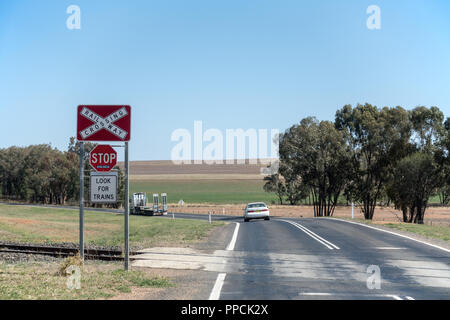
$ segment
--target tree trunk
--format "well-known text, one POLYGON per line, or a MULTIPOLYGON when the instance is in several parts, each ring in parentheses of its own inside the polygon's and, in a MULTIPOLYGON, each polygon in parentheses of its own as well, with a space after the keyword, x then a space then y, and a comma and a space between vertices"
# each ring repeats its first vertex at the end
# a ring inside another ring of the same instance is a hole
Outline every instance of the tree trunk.
POLYGON ((406 222, 404 223, 408 222, 408 211, 407 207, 403 206, 402 208, 403 222, 406 222))

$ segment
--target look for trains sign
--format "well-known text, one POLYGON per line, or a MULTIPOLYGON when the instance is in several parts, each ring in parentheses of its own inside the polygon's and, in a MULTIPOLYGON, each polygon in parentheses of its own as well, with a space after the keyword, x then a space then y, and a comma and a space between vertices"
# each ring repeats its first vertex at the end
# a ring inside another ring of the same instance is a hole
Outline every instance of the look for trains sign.
POLYGON ((131 106, 126 105, 79 105, 77 112, 77 139, 80 141, 130 141, 131 106))

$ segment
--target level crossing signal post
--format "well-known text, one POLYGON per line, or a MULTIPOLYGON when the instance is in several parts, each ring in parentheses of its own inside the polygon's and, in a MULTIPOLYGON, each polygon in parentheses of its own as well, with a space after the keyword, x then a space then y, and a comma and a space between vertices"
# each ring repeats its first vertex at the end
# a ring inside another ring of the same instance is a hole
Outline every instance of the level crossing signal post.
POLYGON ((124 147, 125 172, 124 209, 124 269, 129 271, 129 144, 131 128, 131 107, 126 105, 79 105, 77 111, 77 138, 80 148, 79 152, 80 158, 80 204, 79 225, 80 257, 84 261, 84 160, 85 154, 84 145, 84 141, 101 142, 107 141, 122 142, 125 144, 115 145, 99 145, 92 150, 90 156, 90 163, 95 171, 91 171, 90 181, 91 191, 90 202, 95 203, 111 203, 117 201, 117 187, 118 183, 117 174, 109 173, 116 164, 117 154, 112 147, 124 147), (106 179, 99 179, 103 182, 111 184, 99 186, 93 182, 98 183, 98 176, 113 177, 106 179), (99 192, 109 192, 106 196, 99 192), (99 189, 93 189, 94 184, 99 189), (97 178, 97 182, 92 180, 97 178))

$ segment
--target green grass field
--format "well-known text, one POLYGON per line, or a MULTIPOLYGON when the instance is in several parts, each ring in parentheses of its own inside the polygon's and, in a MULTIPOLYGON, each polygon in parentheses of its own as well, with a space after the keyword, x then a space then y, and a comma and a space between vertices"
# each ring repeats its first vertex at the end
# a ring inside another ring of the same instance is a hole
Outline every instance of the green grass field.
POLYGON ((186 203, 238 204, 259 201, 270 203, 277 200, 276 194, 268 193, 263 190, 264 180, 167 180, 163 181, 155 180, 149 180, 147 181, 130 181, 130 192, 147 192, 148 202, 151 202, 151 193, 168 193, 168 203, 177 203, 181 199, 186 203))
MULTIPOLYGON (((40 243, 45 242, 79 242, 79 214, 77 210, 49 208, 15 205, 0 205, 0 240, 6 241, 40 243)), ((197 241, 205 237, 213 227, 224 224, 216 222, 211 225, 206 221, 181 219, 163 219, 155 217, 130 216, 130 246, 135 249, 144 247, 181 245, 197 241)), ((124 242, 123 229, 123 216, 117 214, 89 211, 85 211, 85 242, 88 244, 118 246, 122 246, 124 242)))
MULTIPOLYGON (((148 202, 152 202, 151 197, 152 193, 168 193, 168 203, 177 203, 181 198, 186 204, 193 203, 233 204, 242 204, 252 202, 262 201, 268 204, 279 203, 278 197, 273 193, 268 193, 263 190, 264 180, 234 180, 230 179, 204 180, 191 180, 185 179, 183 180, 156 180, 130 181, 130 194, 137 192, 147 192, 148 202)), ((435 204, 439 203, 438 195, 430 198, 430 204, 435 204)), ((341 204, 346 204, 346 199, 341 195, 338 201, 341 204)), ((306 199, 301 204, 307 204, 306 199)))

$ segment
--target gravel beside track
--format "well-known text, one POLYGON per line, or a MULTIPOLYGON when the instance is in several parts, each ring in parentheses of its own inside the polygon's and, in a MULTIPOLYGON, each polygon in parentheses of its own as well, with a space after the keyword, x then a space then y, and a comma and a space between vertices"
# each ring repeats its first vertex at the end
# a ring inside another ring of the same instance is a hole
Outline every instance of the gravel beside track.
MULTIPOLYGON (((61 258, 64 258, 78 254, 78 244, 74 243, 47 243, 43 244, 29 243, 0 242, 0 260, 12 263, 16 262, 39 261, 54 261, 61 258)), ((94 245, 89 245, 85 247, 85 260, 99 260, 116 261, 123 260, 121 247, 98 246, 94 245)), ((134 254, 132 251, 130 254, 134 254)))

